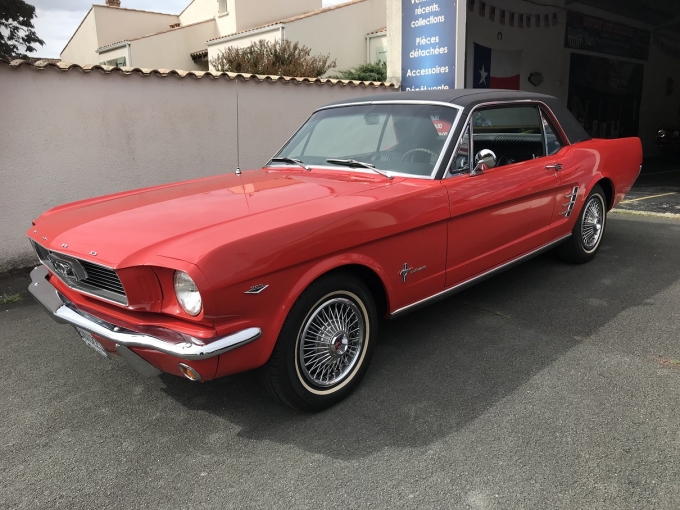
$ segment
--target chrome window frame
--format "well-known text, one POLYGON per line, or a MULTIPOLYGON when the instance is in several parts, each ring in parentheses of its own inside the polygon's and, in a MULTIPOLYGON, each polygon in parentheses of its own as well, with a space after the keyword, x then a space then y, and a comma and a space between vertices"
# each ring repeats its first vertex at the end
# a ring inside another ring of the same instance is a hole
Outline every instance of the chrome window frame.
MULTIPOLYGON (((382 100, 380 101, 366 101, 329 105, 319 108, 312 113, 307 119, 292 135, 275 154, 273 157, 277 157, 280 153, 315 114, 321 111, 332 109, 348 107, 372 105, 432 105, 441 106, 458 110, 458 112, 452 124, 447 138, 440 152, 439 157, 433 168, 433 171, 428 175, 418 175, 388 170, 383 170, 391 176, 418 179, 435 180, 438 173, 444 163, 445 156, 451 144, 454 134, 462 116, 464 108, 453 103, 439 101, 417 100, 382 100)), ((377 175, 372 170, 357 168, 351 168, 352 173, 353 172, 377 175)), ((319 166, 315 165, 314 168, 333 170, 343 169, 343 167, 335 165, 331 166, 319 166)))
MULTIPOLYGON (((543 118, 544 110, 549 114, 549 118, 557 128, 556 134, 562 143, 562 149, 567 146, 571 145, 564 133, 554 113, 546 103, 542 101, 533 99, 520 99, 519 100, 499 101, 485 102, 474 106, 470 111, 466 118, 463 130, 461 130, 458 141, 455 146, 448 164, 442 177, 443 180, 462 175, 467 175, 469 172, 460 171, 451 173, 451 166, 455 160, 455 157, 461 145, 466 125, 471 125, 471 118, 473 113, 479 109, 496 106, 513 105, 537 105, 542 120, 543 118)), ((470 139, 470 162, 474 161, 473 138, 471 132, 470 139)), ((547 144, 542 122, 541 122, 541 128, 543 133, 544 140, 544 144, 547 144)), ((547 157, 547 146, 546 149, 546 155, 542 157, 547 157)))
MULTIPOLYGON (((550 125, 552 123, 554 126, 557 122, 551 119, 551 118, 545 115, 543 108, 539 104, 539 113, 541 118, 542 130, 543 133, 546 157, 551 156, 556 156, 566 145, 564 142, 564 138, 559 130, 557 132, 551 127, 553 133, 557 138, 561 145, 560 149, 554 154, 548 154, 548 144, 547 135, 545 129, 546 124, 550 125)), ((554 115, 551 111, 552 118, 555 119, 554 115)))

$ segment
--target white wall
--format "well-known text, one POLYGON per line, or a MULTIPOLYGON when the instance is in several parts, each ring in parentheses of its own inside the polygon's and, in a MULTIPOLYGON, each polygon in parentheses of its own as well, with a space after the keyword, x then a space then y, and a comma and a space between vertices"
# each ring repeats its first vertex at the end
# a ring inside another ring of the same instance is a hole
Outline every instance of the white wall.
POLYGON ((128 9, 107 7, 108 6, 93 5, 97 24, 98 43, 100 47, 129 39, 143 36, 163 31, 170 29, 170 25, 179 22, 179 17, 175 15, 147 12, 128 9))
POLYGON ((66 62, 83 64, 90 63, 99 63, 99 55, 95 52, 99 46, 98 41, 94 8, 91 8, 69 42, 60 54, 60 58, 66 62))
POLYGON ((218 28, 219 36, 225 36, 233 34, 237 32, 237 27, 235 11, 236 0, 227 0, 227 12, 221 14, 216 17, 218 28))
POLYGON ((179 16, 182 25, 187 25, 206 20, 212 18, 218 14, 218 0, 193 0, 179 16))
POLYGON ((133 67, 191 70, 201 70, 200 66, 193 62, 190 53, 204 49, 207 40, 218 36, 216 23, 214 19, 176 29, 149 37, 139 39, 131 41, 131 59, 133 67))
POLYGON ((288 40, 296 41, 311 48, 313 54, 330 54, 332 59, 337 59, 337 69, 331 70, 328 74, 360 65, 366 61, 366 34, 386 26, 386 5, 385 0, 368 0, 328 11, 324 13, 294 21, 286 24, 284 37, 288 40))
POLYGON ((277 22, 281 20, 316 10, 322 8, 322 0, 280 0, 276 1, 268 0, 236 0, 235 10, 237 29, 239 31, 250 29, 269 23, 277 22))
POLYGON ((4 106, 0 121, 0 147, 4 148, 0 162, 0 271, 32 264, 35 258, 24 235, 32 220, 48 208, 67 202, 129 189, 234 171, 236 164, 236 92, 239 97, 241 164, 243 169, 258 167, 268 160, 317 107, 335 101, 394 89, 323 84, 271 82, 185 77, 93 72, 86 74, 76 69, 66 72, 50 67, 41 70, 25 65, 15 69, 0 61, 0 88, 3 92, 4 106))

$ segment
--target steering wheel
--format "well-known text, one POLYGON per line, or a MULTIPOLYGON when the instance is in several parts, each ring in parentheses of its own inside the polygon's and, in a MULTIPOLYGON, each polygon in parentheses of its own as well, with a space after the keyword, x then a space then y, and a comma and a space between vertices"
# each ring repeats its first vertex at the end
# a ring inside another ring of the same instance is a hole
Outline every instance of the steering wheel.
POLYGON ((428 149, 422 148, 415 148, 408 151, 402 155, 401 160, 402 161, 406 161, 406 158, 409 154, 419 152, 424 152, 429 154, 435 158, 435 160, 438 156, 438 154, 428 149))

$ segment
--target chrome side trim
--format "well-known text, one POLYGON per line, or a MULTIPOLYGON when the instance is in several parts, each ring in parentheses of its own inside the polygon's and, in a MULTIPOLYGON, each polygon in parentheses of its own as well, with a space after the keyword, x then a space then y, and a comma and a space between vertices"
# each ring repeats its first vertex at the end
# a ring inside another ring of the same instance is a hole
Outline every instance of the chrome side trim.
POLYGON ((579 188, 578 186, 573 188, 572 193, 565 195, 565 198, 569 198, 570 200, 569 202, 562 204, 562 207, 566 207, 568 209, 559 213, 559 215, 563 215, 567 218, 570 217, 575 205, 578 194, 579 188))
POLYGON ((427 305, 455 294, 470 287, 475 284, 480 282, 523 262, 544 252, 555 246, 573 235, 571 233, 541 247, 474 277, 438 293, 396 310, 390 314, 390 320, 427 305))
POLYGON ((319 111, 350 106, 368 105, 377 104, 405 104, 436 105, 463 110, 462 107, 454 103, 441 101, 427 100, 402 100, 394 99, 396 100, 366 101, 327 105, 317 109, 315 113, 319 111))
POLYGON ((42 305, 51 317, 58 323, 73 325, 125 347, 133 347, 148 348, 183 359, 192 360, 207 359, 227 352, 252 342, 261 336, 262 332, 259 328, 249 328, 214 340, 207 344, 196 338, 185 336, 186 342, 174 343, 148 335, 131 331, 107 322, 77 309, 73 304, 67 303, 62 298, 55 287, 46 280, 47 270, 44 266, 37 266, 31 273, 32 282, 29 287, 29 291, 38 303, 42 305))

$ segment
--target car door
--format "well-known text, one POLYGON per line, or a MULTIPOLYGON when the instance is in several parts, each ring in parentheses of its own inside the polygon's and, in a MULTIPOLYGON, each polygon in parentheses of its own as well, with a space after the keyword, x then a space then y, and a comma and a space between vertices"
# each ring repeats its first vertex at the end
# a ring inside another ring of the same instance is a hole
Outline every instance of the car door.
POLYGON ((584 190, 580 188, 580 181, 582 177, 584 168, 597 166, 597 156, 593 153, 584 153, 574 149, 565 141, 566 137, 562 132, 552 113, 544 107, 540 107, 541 115, 546 143, 547 154, 555 159, 552 169, 559 174, 560 186, 557 190, 555 206, 552 219, 553 236, 560 236, 567 235, 571 230, 573 224, 569 218, 579 213, 577 206, 579 196, 583 196, 584 190))
POLYGON ((523 102, 475 108, 464 130, 456 153, 443 181, 449 195, 450 217, 448 224, 448 241, 446 280, 446 287, 455 285, 519 257, 540 247, 551 240, 551 223, 560 182, 559 172, 555 170, 555 156, 547 156, 541 116, 537 105, 523 102), (492 151, 497 161, 496 166, 475 172, 475 155, 483 150, 492 151))

